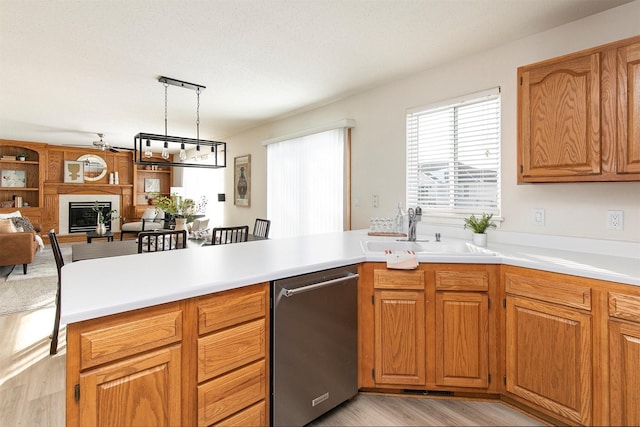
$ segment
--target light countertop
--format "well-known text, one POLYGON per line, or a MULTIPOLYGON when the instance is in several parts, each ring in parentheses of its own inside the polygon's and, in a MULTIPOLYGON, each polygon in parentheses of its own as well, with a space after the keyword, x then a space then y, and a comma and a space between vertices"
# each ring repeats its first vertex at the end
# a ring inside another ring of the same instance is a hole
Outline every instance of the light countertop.
MULTIPOLYGON (((386 262, 384 254, 365 253, 360 243, 364 240, 396 240, 389 237, 367 237, 367 229, 346 232, 248 242, 240 244, 201 247, 195 249, 139 254, 82 261, 65 265, 62 270, 62 302, 61 323, 65 324, 240 287, 253 284, 361 262, 386 262)), ((490 243, 488 249, 496 255, 467 255, 425 254, 418 257, 419 262, 502 264, 536 269, 640 286, 640 254, 627 254, 616 256, 560 250, 529 246, 490 243)), ((443 237, 442 243, 463 241, 443 237)))

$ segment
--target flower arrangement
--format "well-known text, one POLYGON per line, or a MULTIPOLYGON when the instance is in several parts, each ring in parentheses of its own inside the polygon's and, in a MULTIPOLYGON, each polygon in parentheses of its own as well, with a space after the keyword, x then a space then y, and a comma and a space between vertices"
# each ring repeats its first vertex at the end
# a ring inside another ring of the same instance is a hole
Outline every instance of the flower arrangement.
POLYGON ((496 226, 495 222, 492 220, 493 214, 489 214, 483 213, 481 218, 477 218, 473 213, 470 217, 464 219, 465 223, 464 229, 471 228, 474 233, 483 234, 489 228, 495 228, 496 226))
POLYGON ((93 211, 97 213, 97 220, 98 224, 104 224, 118 218, 117 214, 117 210, 110 210, 106 212, 99 205, 98 201, 95 201, 94 205, 92 208, 93 211))
POLYGON ((155 202, 156 210, 161 210, 167 214, 175 218, 186 218, 188 222, 192 222, 195 214, 206 211, 207 200, 206 196, 202 196, 199 202, 195 203, 193 199, 187 198, 183 198, 176 193, 171 194, 171 196, 162 195, 155 193, 152 195, 155 202))

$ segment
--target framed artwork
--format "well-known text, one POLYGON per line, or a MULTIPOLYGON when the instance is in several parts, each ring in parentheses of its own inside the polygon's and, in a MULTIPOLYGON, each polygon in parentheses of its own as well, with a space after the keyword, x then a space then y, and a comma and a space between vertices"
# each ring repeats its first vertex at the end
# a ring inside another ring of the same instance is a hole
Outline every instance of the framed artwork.
POLYGON ((1 170, 0 173, 0 187, 26 188, 26 171, 22 170, 1 170))
POLYGON ((241 207, 250 207, 251 195, 251 158, 249 154, 244 156, 236 157, 234 159, 234 205, 241 207))
POLYGON ((149 193, 159 193, 160 191, 160 179, 158 178, 145 178, 144 181, 144 192, 149 193))
POLYGON ((64 161, 64 183, 84 183, 84 163, 80 161, 64 161))

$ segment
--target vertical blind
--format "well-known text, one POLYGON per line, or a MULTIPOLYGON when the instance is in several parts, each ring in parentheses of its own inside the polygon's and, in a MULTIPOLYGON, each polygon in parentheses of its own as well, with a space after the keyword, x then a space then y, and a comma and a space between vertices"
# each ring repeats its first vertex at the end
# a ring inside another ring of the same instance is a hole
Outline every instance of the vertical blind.
POLYGON ((345 182, 344 177, 345 147, 345 128, 339 128, 279 142, 267 144, 267 217, 271 220, 270 237, 288 237, 338 231, 343 231, 345 182))
POLYGON ((491 90, 466 96, 434 105, 410 109, 407 114, 407 206, 421 206, 425 212, 448 214, 468 214, 485 212, 500 215, 500 98, 499 87, 491 90))

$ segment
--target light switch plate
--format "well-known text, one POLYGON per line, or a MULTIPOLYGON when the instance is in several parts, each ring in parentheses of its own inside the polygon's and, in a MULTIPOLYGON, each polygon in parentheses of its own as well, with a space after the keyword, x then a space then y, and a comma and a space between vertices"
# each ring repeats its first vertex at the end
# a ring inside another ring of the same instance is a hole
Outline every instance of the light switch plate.
POLYGON ((535 225, 540 226, 544 226, 545 224, 545 210, 540 208, 536 208, 533 212, 533 220, 535 225))

